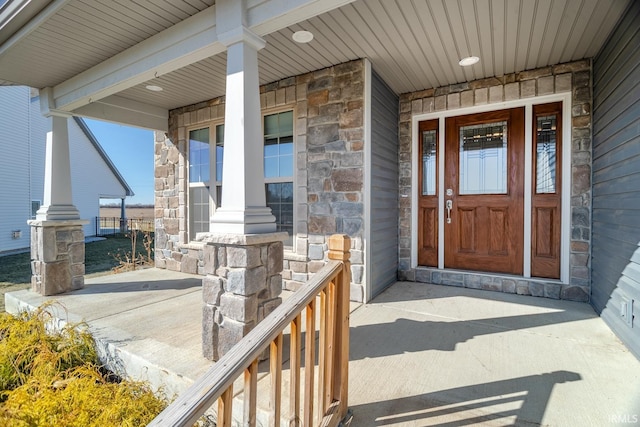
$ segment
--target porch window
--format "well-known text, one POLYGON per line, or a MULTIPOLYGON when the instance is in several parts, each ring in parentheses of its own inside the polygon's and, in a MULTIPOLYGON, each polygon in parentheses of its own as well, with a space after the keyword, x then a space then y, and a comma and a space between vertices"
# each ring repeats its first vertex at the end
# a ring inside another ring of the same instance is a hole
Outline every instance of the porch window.
POLYGON ((287 111, 264 116, 264 166, 266 201, 267 206, 271 208, 272 212, 276 219, 277 230, 286 232, 290 235, 285 242, 285 246, 292 246, 293 226, 293 172, 294 168, 293 153, 293 111, 287 111))
POLYGON ((31 203, 31 219, 35 219, 37 214, 37 211, 40 209, 41 205, 41 201, 39 200, 32 200, 31 203))
POLYGON ((212 126, 215 130, 212 135, 210 126, 189 131, 189 202, 190 236, 192 240, 198 232, 208 232, 212 206, 218 205, 221 195, 224 134, 224 124, 212 126), (215 150, 210 149, 212 138, 214 143, 215 150), (211 190, 212 184, 214 188, 213 194, 211 190), (213 170, 210 165, 214 165, 213 170))
POLYGON ((220 205, 221 201, 222 183, 223 158, 224 152, 224 123, 219 125, 215 126, 216 132, 215 164, 215 197, 214 202, 216 207, 220 205))

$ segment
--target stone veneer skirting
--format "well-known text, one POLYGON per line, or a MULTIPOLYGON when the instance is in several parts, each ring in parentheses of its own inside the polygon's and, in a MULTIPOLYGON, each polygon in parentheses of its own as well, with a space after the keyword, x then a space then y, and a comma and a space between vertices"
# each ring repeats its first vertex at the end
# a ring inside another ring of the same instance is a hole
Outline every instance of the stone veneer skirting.
POLYGON ((591 107, 592 103, 591 84, 591 66, 590 59, 533 70, 400 95, 399 147, 400 171, 399 279, 455 285, 541 296, 582 301, 588 301, 590 293, 591 209, 591 107), (417 231, 411 229, 411 192, 412 173, 416 172, 411 170, 412 148, 411 122, 413 115, 502 102, 569 91, 572 93, 571 141, 562 141, 571 145, 571 188, 563 187, 565 191, 571 191, 570 283, 564 284, 552 281, 505 278, 490 275, 443 271, 429 268, 410 268, 411 240, 417 231))
MULTIPOLYGON (((364 183, 363 179, 364 149, 364 61, 357 60, 261 86, 260 93, 262 113, 294 110, 294 149, 296 154, 294 177, 294 247, 285 248, 282 276, 283 288, 295 291, 327 262, 328 237, 336 232, 351 236, 351 300, 363 301, 364 249, 364 183)), ((189 130, 222 123, 224 119, 225 99, 222 97, 170 111, 168 134, 156 132, 155 153, 155 261, 157 267, 184 272, 205 275, 203 247, 189 232, 188 141, 189 130)))
POLYGON ((440 270, 436 268, 424 267, 416 267, 414 281, 417 282, 484 290, 557 299, 565 299, 577 301, 584 301, 585 296, 583 291, 575 287, 565 287, 564 293, 562 284, 558 280, 529 279, 515 276, 455 270, 440 270))

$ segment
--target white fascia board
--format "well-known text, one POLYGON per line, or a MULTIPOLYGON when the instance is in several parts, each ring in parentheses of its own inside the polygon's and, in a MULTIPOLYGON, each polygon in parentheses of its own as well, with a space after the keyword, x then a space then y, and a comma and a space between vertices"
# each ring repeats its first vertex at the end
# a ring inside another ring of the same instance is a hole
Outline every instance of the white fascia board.
POLYGON ((165 74, 225 51, 225 46, 219 43, 215 26, 215 7, 212 6, 110 58, 103 62, 54 87, 53 91, 56 109, 70 111, 165 74))
POLYGON ((118 96, 114 95, 108 97, 73 110, 73 115, 78 116, 85 117, 154 130, 167 131, 168 127, 168 110, 162 108, 132 100, 118 96))
POLYGON ((260 36, 266 35, 321 14, 339 8, 356 0, 271 0, 267 1, 257 0, 252 0, 247 6, 247 24, 251 30, 260 36))
POLYGON ((97 196, 101 199, 122 199, 130 196, 123 193, 121 194, 115 194, 101 193, 97 196))

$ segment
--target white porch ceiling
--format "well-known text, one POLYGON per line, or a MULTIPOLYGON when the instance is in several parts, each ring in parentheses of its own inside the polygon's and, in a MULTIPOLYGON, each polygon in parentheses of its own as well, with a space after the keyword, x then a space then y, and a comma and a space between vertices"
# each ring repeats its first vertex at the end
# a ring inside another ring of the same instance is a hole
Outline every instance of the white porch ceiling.
MULTIPOLYGON (((597 53, 631 0, 358 0, 274 31, 263 25, 260 29, 268 45, 259 53, 260 81, 266 83, 359 58, 369 58, 374 68, 397 94, 495 76, 591 57, 597 53), (304 45, 293 42, 290 35, 301 29, 311 31, 315 37, 311 43, 304 45), (480 63, 467 68, 459 67, 458 60, 469 55, 480 56, 480 63)), ((48 2, 40 0, 31 15, 35 18, 19 30, 0 21, 0 83, 25 84, 34 87, 54 87, 153 36, 210 7, 215 7, 215 0, 56 0, 48 2), (37 12, 43 13, 49 9, 50 13, 39 20, 37 12), (23 37, 13 36, 18 31, 23 37)), ((166 109, 170 109, 210 99, 225 94, 226 55, 221 53, 153 78, 153 84, 163 87, 163 92, 151 92, 143 87, 150 82, 138 83, 115 93, 120 97, 166 109)), ((249 10, 263 8, 269 0, 247 0, 249 10)))

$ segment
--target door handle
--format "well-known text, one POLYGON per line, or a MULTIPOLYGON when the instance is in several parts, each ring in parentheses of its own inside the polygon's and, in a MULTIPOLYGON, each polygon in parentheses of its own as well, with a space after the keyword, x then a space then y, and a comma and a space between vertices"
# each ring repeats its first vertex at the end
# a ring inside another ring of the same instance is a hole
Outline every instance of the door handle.
POLYGON ((447 223, 450 224, 451 222, 451 216, 452 204, 454 203, 450 199, 446 201, 447 217, 447 223))

